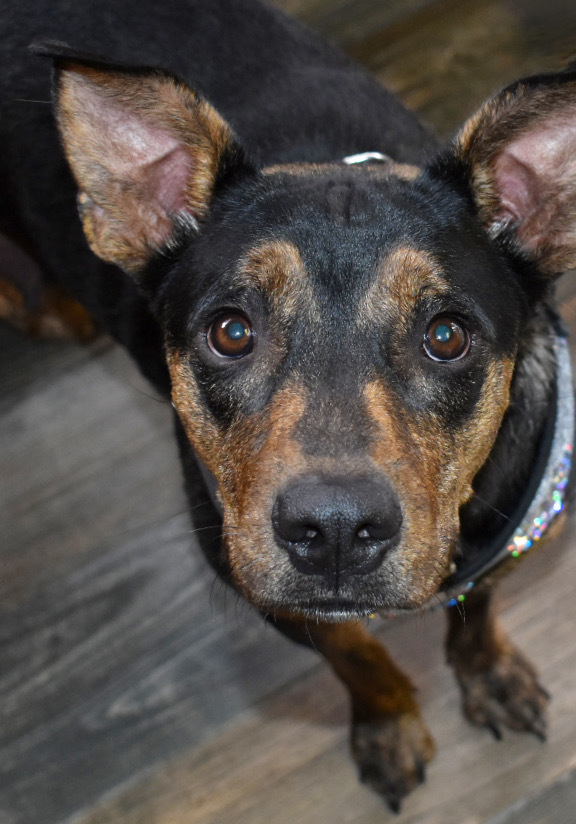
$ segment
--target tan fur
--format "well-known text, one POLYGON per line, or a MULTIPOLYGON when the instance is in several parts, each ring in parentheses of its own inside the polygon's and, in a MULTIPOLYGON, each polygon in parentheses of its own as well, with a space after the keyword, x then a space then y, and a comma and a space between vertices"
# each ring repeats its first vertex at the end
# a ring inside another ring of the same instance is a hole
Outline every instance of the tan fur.
POLYGON ((175 352, 169 352, 168 359, 173 385, 173 400, 191 442, 199 456, 218 481, 219 496, 224 510, 224 535, 235 580, 250 601, 258 603, 259 593, 265 580, 271 585, 290 569, 287 556, 279 555, 273 539, 270 516, 277 490, 285 480, 307 469, 300 448, 291 436, 306 407, 304 391, 296 386, 287 386, 278 393, 266 410, 234 424, 226 431, 220 431, 203 407, 195 381, 185 359, 175 352))
POLYGON ((308 177, 314 175, 321 175, 326 173, 326 171, 335 168, 333 163, 322 164, 320 163, 288 163, 286 164, 276 164, 266 167, 262 170, 264 175, 291 175, 301 177, 308 177))
MULTIPOLYGON (((313 642, 315 647, 330 663, 336 673, 350 690, 355 713, 358 720, 366 721, 410 713, 419 713, 414 697, 414 688, 407 676, 401 672, 381 644, 371 635, 363 624, 353 621, 336 624, 310 622, 304 618, 285 613, 281 610, 275 618, 282 623, 289 623, 292 635, 297 633, 313 642)), ((431 741, 430 756, 434 750, 431 741)))
POLYGON ((445 294, 448 290, 448 282, 443 278, 441 268, 427 252, 403 246, 396 249, 385 257, 380 264, 378 273, 359 306, 358 321, 360 327, 369 330, 375 323, 380 324, 386 319, 392 319, 404 329, 411 319, 414 309, 427 294, 434 296, 445 294))
MULTIPOLYGON (((267 167, 262 172, 267 175, 290 175, 304 177, 312 175, 317 176, 328 174, 336 168, 342 170, 342 164, 328 163, 292 163, 290 164, 279 164, 267 167)), ((396 163, 392 161, 383 163, 358 164, 363 166, 362 173, 368 171, 375 176, 385 178, 392 176, 408 181, 413 181, 422 173, 422 169, 416 165, 396 163)), ((349 169, 354 168, 354 163, 350 166, 344 167, 349 169)))
POLYGON ((422 169, 416 165, 403 163, 392 163, 389 168, 390 174, 394 175, 399 178, 410 182, 416 180, 422 172, 422 169))
POLYGON ((261 290, 271 299, 275 317, 282 322, 288 322, 297 312, 305 312, 311 319, 319 317, 312 288, 308 279, 305 267, 298 250, 292 243, 282 240, 263 243, 250 251, 240 265, 239 272, 233 280, 239 286, 255 287, 261 290))

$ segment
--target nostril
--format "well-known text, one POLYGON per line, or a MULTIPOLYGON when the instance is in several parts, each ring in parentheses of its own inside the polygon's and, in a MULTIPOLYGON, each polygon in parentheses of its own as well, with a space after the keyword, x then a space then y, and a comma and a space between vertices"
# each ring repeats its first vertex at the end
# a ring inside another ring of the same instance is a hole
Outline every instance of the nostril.
POLYGON ((356 538, 362 541, 386 541, 395 535, 400 527, 401 517, 392 517, 385 523, 369 523, 365 524, 358 529, 355 534, 356 538))
POLYGON ((322 533, 321 527, 307 522, 301 518, 294 516, 283 507, 277 504, 273 516, 273 522, 275 530, 280 538, 289 543, 306 545, 317 540, 322 533))
POLYGON ((280 535, 287 541, 293 543, 306 545, 316 540, 320 534, 320 530, 311 526, 301 526, 297 524, 284 523, 280 535))

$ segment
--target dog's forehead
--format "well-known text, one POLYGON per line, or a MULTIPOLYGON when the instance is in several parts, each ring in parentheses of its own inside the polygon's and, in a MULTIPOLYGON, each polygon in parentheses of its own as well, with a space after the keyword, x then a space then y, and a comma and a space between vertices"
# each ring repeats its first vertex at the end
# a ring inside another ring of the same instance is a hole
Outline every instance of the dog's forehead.
POLYGON ((333 164, 325 166, 279 167, 267 173, 255 187, 246 191, 246 206, 234 215, 237 246, 231 245, 226 272, 236 271, 236 283, 288 298, 291 290, 328 307, 345 306, 351 309, 366 301, 366 295, 397 304, 406 312, 424 296, 454 290, 466 292, 472 301, 485 302, 503 276, 493 250, 461 198, 439 187, 414 167, 391 167, 361 170, 333 164))
POLYGON ((404 231, 409 231, 406 221, 410 214, 417 223, 424 218, 422 193, 416 183, 420 175, 420 169, 393 164, 363 168, 341 164, 310 165, 277 167, 263 175, 259 193, 262 205, 267 209, 268 218, 280 224, 285 220, 293 234, 303 237, 313 246, 332 240, 349 241, 355 238, 372 241, 370 247, 393 239, 404 231))
POLYGON ((442 231, 437 210, 431 209, 421 188, 413 185, 420 172, 414 167, 397 167, 393 163, 391 169, 356 170, 332 164, 327 166, 279 167, 266 173, 254 189, 247 192, 248 206, 239 211, 244 230, 235 234, 243 239, 239 249, 230 249, 237 259, 231 265, 236 268, 244 285, 287 292, 286 273, 290 271, 295 289, 300 288, 305 278, 319 299, 323 296, 331 301, 343 297, 350 305, 352 293, 360 294, 388 279, 431 277, 434 271, 438 277, 440 266, 432 261, 430 236, 442 231), (388 267, 385 261, 398 249, 411 249, 412 255, 397 254, 394 262, 388 267))

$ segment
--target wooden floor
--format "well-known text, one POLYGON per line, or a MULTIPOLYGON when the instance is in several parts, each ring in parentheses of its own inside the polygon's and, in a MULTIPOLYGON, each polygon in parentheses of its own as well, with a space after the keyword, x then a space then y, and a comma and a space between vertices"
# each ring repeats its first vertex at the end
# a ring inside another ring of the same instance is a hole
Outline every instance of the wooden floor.
MULTIPOLYGON (((122 352, 104 339, 89 347, 34 343, 0 327, 0 824, 373 824, 393 819, 375 795, 357 783, 347 752, 347 710, 343 691, 314 655, 283 640, 218 584, 195 549, 185 508, 168 407, 157 400, 122 352)), ((561 542, 528 561, 503 587, 503 618, 514 640, 536 661, 553 696, 548 744, 510 733, 498 744, 485 732, 470 728, 459 715, 457 690, 443 660, 441 613, 400 623, 375 623, 376 630, 420 687, 420 701, 439 748, 425 785, 406 802, 397 824, 575 824, 576 808, 576 527, 571 523, 561 542)), ((576 3, 557 0, 439 0, 283 0, 282 4, 362 60, 445 135, 491 91, 519 74, 558 65, 576 48, 576 3)), ((576 332, 576 287, 564 286, 565 315, 576 332)))

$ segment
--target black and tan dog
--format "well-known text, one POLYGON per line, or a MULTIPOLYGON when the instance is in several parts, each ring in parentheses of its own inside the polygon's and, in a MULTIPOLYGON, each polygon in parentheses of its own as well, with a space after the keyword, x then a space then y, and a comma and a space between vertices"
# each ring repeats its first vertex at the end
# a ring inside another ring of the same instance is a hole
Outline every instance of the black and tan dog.
POLYGON ((109 0, 96 4, 41 0, 31 13, 9 0, 2 37, 1 205, 2 275, 14 288, 14 259, 59 281, 123 344, 160 391, 172 391, 189 494, 207 505, 193 510, 211 562, 224 577, 286 634, 321 651, 351 692, 352 748, 362 776, 397 810, 402 797, 421 781, 434 748, 406 677, 365 629, 363 618, 375 611, 404 614, 438 600, 465 604, 449 611, 448 655, 462 689, 468 718, 499 733, 501 725, 544 735, 546 698, 533 669, 503 634, 490 608, 490 575, 475 582, 476 574, 531 546, 563 508, 571 447, 561 428, 567 379, 550 294, 555 275, 576 265, 576 71, 519 81, 486 104, 441 150, 398 101, 340 55, 285 17, 250 0, 166 0, 162 4, 109 0), (49 66, 26 50, 29 41, 67 42, 42 48, 57 60, 57 121, 76 186, 69 174, 49 107, 34 102, 48 99, 49 66), (76 190, 84 229, 95 258, 85 245, 76 213, 76 190))

